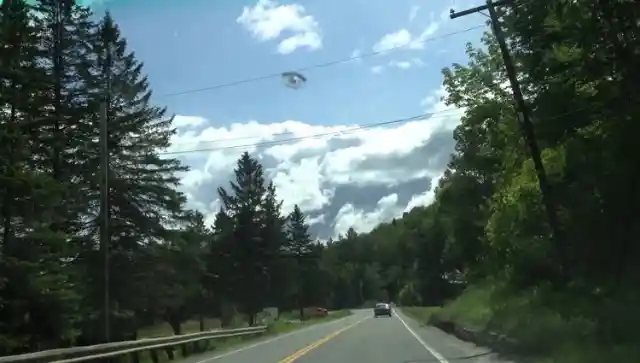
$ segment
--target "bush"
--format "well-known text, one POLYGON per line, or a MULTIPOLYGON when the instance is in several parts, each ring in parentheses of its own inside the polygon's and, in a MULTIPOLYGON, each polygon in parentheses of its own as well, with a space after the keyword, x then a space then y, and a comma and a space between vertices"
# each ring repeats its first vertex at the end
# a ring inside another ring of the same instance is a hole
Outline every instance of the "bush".
POLYGON ((409 283, 404 286, 400 291, 398 295, 398 303, 403 306, 416 306, 421 304, 420 297, 415 288, 414 283, 409 283))

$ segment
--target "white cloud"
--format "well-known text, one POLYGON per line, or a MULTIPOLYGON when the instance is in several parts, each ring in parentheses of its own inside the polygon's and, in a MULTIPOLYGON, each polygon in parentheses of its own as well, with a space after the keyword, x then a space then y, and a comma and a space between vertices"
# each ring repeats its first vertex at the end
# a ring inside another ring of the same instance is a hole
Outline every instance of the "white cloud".
POLYGON ((383 65, 378 65, 371 67, 371 72, 378 74, 384 71, 385 68, 394 68, 402 70, 406 70, 415 67, 421 67, 426 64, 419 58, 415 57, 407 60, 390 60, 387 64, 383 65))
POLYGON ((371 71, 376 74, 377 74, 381 73, 384 69, 384 66, 378 65, 371 67, 371 71))
POLYGON ((433 203, 435 196, 435 190, 437 187, 441 178, 444 176, 441 174, 432 179, 431 183, 431 187, 426 191, 417 195, 413 196, 405 208, 403 212, 409 212, 414 208, 420 206, 424 206, 433 203))
POLYGON ((242 14, 235 20, 247 29, 254 37, 260 41, 274 40, 280 38, 283 33, 289 34, 281 40, 277 48, 278 52, 284 54, 288 54, 299 48, 305 47, 312 51, 321 48, 322 44, 322 39, 319 25, 312 15, 307 15, 304 6, 297 4, 293 4, 279 5, 276 1, 270 0, 258 0, 254 6, 250 7, 244 7, 242 14))
POLYGON ((195 127, 201 125, 207 121, 206 119, 198 116, 181 116, 181 117, 174 120, 172 126, 178 128, 195 127))
POLYGON ((211 221, 220 204, 215 190, 220 186, 227 187, 238 157, 246 150, 259 159, 265 167, 267 176, 277 187, 278 197, 282 199, 284 212, 289 213, 297 203, 307 215, 313 230, 325 238, 344 232, 350 227, 365 233, 379 223, 401 215, 408 208, 429 202, 429 180, 440 177, 452 148, 451 130, 458 124, 461 113, 455 110, 447 110, 438 97, 442 95, 442 89, 435 92, 433 98, 423 101, 426 112, 438 112, 430 118, 382 127, 353 130, 354 125, 312 125, 299 121, 289 120, 264 125, 255 121, 232 124, 226 127, 207 126, 208 122, 201 121, 196 131, 189 128, 198 117, 176 116, 174 125, 184 125, 173 138, 170 152, 206 149, 202 152, 189 152, 178 155, 193 168, 182 176, 182 187, 189 199, 190 206, 206 213, 207 221, 211 221), (282 143, 259 146, 254 144, 283 139, 282 143), (285 140, 328 133, 332 135, 305 138, 292 141, 285 140), (238 148, 234 146, 248 144, 253 146, 238 148))
POLYGON ((332 237, 336 237, 340 234, 344 235, 351 227, 357 232, 368 232, 381 223, 385 222, 399 215, 403 211, 397 206, 398 199, 398 195, 394 193, 383 197, 378 200, 376 207, 373 211, 367 213, 361 209, 357 209, 351 204, 345 204, 338 212, 335 223, 334 234, 332 237))
MULTIPOLYGON (((440 27, 440 23, 445 20, 445 13, 443 12, 437 20, 432 12, 430 15, 430 22, 419 32, 413 32, 404 27, 400 29, 382 36, 373 46, 373 50, 376 52, 385 52, 392 49, 400 49, 402 48, 414 50, 419 50, 424 49, 425 42, 437 32, 440 27)), ((409 23, 413 22, 416 17, 419 10, 420 10, 420 6, 412 6, 409 15, 409 23)))
POLYGON ((403 28, 394 32, 383 35, 380 40, 374 44, 373 49, 376 52, 383 52, 395 49, 404 48, 414 50, 419 50, 424 49, 425 43, 428 39, 436 33, 439 28, 439 23, 435 22, 432 22, 427 26, 417 35, 412 34, 409 30, 403 28))
POLYGON ((353 59, 350 61, 357 63, 361 63, 362 61, 361 57, 362 55, 362 50, 360 49, 354 49, 351 53, 349 57, 353 59))
POLYGON ((381 52, 396 48, 410 45, 412 37, 411 33, 405 28, 399 30, 392 33, 386 34, 373 46, 373 52, 381 52))
POLYGON ((411 62, 407 61, 396 61, 394 60, 389 63, 390 66, 395 67, 401 69, 406 69, 411 68, 412 64, 411 62))
POLYGON ((419 10, 420 10, 420 6, 412 6, 410 10, 409 17, 409 22, 412 22, 415 18, 416 17, 419 10))

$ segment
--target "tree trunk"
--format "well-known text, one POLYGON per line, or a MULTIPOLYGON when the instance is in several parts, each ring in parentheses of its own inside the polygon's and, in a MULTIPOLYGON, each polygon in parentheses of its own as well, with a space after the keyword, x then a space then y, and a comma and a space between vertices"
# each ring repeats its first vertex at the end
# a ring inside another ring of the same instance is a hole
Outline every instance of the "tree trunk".
POLYGON ((174 317, 170 317, 168 320, 168 322, 170 325, 173 331, 174 335, 180 335, 182 334, 181 325, 181 320, 174 317))
POLYGON ((304 307, 302 295, 302 290, 303 289, 299 288, 298 295, 298 307, 299 309, 300 321, 304 321, 304 307))
MULTIPOLYGON (((181 325, 180 319, 179 319, 174 315, 169 315, 167 321, 170 325, 173 331, 174 335, 178 335, 182 334, 181 325)), ((165 347, 165 351, 169 360, 173 360, 174 358, 173 347, 165 347)))

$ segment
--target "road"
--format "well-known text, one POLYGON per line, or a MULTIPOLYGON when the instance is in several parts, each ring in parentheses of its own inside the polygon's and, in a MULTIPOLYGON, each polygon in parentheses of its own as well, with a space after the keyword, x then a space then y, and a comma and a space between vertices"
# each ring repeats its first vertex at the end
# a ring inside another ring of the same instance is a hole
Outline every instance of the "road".
POLYGON ((372 363, 513 363, 501 358, 485 349, 460 340, 432 327, 426 327, 395 309, 393 318, 373 318, 371 310, 353 310, 353 314, 345 318, 304 328, 290 333, 261 340, 233 350, 211 353, 181 360, 185 363, 350 363, 366 362, 372 363))

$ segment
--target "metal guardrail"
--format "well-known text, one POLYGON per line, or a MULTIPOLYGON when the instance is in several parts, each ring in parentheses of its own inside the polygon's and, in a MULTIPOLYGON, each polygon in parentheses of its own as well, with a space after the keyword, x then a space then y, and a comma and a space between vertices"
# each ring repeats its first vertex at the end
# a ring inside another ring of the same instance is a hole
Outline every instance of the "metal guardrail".
MULTIPOLYGON (((0 363, 72 363, 106 361, 111 359, 128 355, 134 356, 148 350, 154 363, 158 361, 158 351, 170 349, 176 346, 183 346, 183 354, 186 350, 186 345, 208 340, 247 336, 261 334, 267 331, 266 325, 246 328, 218 330, 156 338, 150 338, 131 341, 116 342, 87 346, 50 350, 11 356, 0 357, 0 363)), ((169 355, 169 359, 173 358, 172 351, 169 355)))

